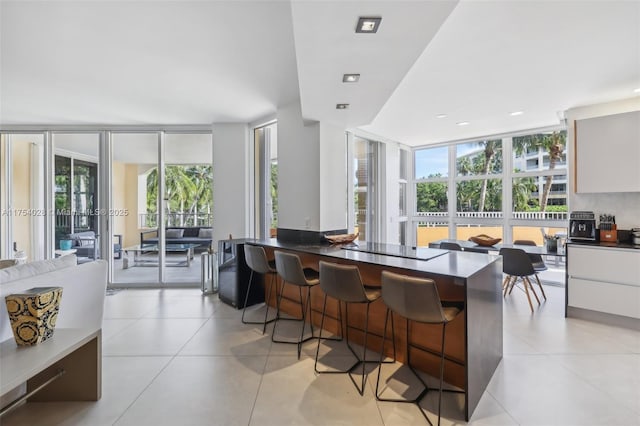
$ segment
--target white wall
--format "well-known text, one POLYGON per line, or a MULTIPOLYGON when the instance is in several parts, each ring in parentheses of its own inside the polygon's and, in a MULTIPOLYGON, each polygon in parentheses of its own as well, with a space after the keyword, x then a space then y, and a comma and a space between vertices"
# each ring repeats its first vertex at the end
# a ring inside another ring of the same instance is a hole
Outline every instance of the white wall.
POLYGON ((345 129, 339 127, 321 123, 320 130, 320 231, 347 229, 347 159, 346 146, 347 148, 345 129))
POLYGON ((249 139, 248 128, 246 124, 214 124, 212 128, 213 134, 213 195, 214 199, 213 216, 214 220, 213 233, 214 242, 229 238, 230 233, 234 238, 248 237, 248 211, 249 201, 248 168, 251 163, 248 155, 249 139))
MULTIPOLYGON (((584 210, 593 211, 597 218, 600 213, 610 213, 615 215, 619 229, 629 229, 633 227, 640 227, 640 193, 621 193, 575 194, 575 185, 571 185, 569 200, 571 210, 584 210)), ((568 141, 574 144, 574 153, 575 149, 574 124, 575 120, 591 118, 640 110, 640 97, 637 97, 619 101, 576 108, 566 111, 568 141)), ((575 161, 569 161, 571 175, 575 177, 575 161)), ((610 165, 615 168, 615 160, 610 165)))
POLYGON ((278 130, 278 227, 288 229, 320 231, 320 125, 316 122, 305 125, 301 113, 301 107, 299 101, 279 109, 277 114, 278 130))

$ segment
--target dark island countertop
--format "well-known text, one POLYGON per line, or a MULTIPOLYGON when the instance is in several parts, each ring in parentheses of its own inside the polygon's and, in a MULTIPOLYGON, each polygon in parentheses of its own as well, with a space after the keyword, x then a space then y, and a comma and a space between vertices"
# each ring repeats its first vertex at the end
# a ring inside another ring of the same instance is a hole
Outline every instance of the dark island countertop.
POLYGON ((422 248, 416 250, 405 246, 382 244, 343 247, 339 245, 313 244, 307 244, 283 242, 276 239, 254 240, 248 239, 246 243, 270 247, 274 249, 292 250, 327 257, 380 265, 389 267, 419 271, 450 277, 466 279, 481 271, 487 266, 497 261, 499 256, 487 254, 457 252, 438 249, 422 248))

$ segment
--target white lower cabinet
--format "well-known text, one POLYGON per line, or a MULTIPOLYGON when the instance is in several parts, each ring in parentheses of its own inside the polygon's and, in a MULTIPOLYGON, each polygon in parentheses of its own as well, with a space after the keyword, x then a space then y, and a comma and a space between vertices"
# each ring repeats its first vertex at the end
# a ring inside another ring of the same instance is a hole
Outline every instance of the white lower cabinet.
POLYGON ((574 307, 628 317, 640 319, 640 250, 602 247, 589 247, 569 244, 567 253, 568 295, 567 306, 574 307))

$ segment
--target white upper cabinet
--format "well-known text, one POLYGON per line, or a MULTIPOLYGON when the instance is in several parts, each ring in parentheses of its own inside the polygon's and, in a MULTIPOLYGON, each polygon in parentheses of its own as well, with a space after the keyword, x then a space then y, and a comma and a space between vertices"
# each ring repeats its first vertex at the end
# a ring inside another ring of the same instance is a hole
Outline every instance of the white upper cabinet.
POLYGON ((580 120, 575 120, 576 160, 576 193, 640 192, 640 111, 624 113, 580 120))

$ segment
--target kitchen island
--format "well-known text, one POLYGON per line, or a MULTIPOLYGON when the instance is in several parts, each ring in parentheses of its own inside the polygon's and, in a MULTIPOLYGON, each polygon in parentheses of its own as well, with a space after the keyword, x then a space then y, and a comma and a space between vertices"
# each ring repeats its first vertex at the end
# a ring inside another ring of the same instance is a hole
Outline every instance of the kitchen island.
MULTIPOLYGON (((464 417, 468 420, 472 414, 502 357, 502 257, 486 254, 458 252, 435 249, 421 249, 417 251, 390 245, 378 245, 373 249, 347 250, 337 246, 291 243, 271 239, 246 242, 264 247, 268 257, 273 258, 275 249, 299 254, 304 266, 317 268, 320 260, 358 266, 364 282, 368 285, 379 286, 381 273, 385 270, 408 275, 435 279, 442 301, 464 305, 464 311, 447 326, 447 336, 445 348, 445 381, 464 390, 464 417)), ((410 327, 411 353, 412 365, 436 377, 439 373, 440 343, 441 326, 413 323, 410 327)), ((386 307, 381 299, 371 305, 368 347, 376 351, 384 350, 386 355, 393 356, 392 346, 388 336, 386 344, 382 349, 382 337, 386 307)), ((364 325, 364 307, 353 304, 349 306, 349 338, 362 345, 364 325)), ((283 311, 296 316, 300 316, 299 293, 293 286, 286 286, 281 307, 283 311)), ((397 357, 399 362, 406 362, 405 344, 406 322, 398 318, 395 322, 397 357)), ((333 333, 339 334, 338 303, 334 300, 327 304, 327 315, 324 328, 333 333)), ((312 321, 316 326, 320 323, 323 294, 319 288, 314 288, 311 295, 312 321)), ((270 305, 275 306, 275 295, 271 295, 270 305)))

